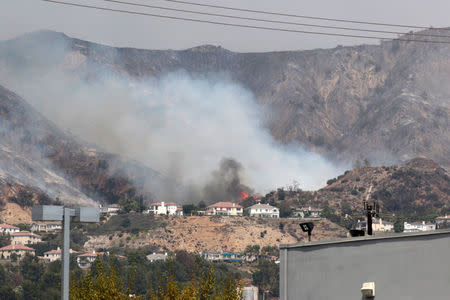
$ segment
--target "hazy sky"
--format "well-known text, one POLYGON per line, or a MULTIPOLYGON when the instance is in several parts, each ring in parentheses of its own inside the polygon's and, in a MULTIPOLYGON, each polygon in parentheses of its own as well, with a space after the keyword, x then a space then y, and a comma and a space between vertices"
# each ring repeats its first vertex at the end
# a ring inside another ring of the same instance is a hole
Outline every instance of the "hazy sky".
MULTIPOLYGON (((372 40, 332 37, 292 33, 275 32, 193 23, 142 16, 130 15, 57 5, 37 0, 1 0, 0 9, 0 40, 8 39, 27 32, 42 29, 48 29, 63 32, 71 36, 108 45, 156 49, 183 49, 204 44, 219 45, 234 51, 255 51, 292 50, 334 47, 338 45, 349 45, 365 43, 378 43, 377 40, 372 40)), ((315 0, 311 1, 297 0, 190 0, 196 2, 245 8, 333 18, 342 18, 378 22, 440 27, 450 26, 449 12, 450 4, 449 0, 337 0, 315 0)), ((236 15, 238 12, 222 11, 171 3, 161 0, 127 0, 130 2, 223 13, 236 15)), ((124 9, 213 20, 220 19, 204 16, 198 16, 126 6, 120 6, 124 9)), ((118 8, 118 5, 109 4, 101 0, 62 0, 79 3, 118 8)), ((307 23, 315 23, 311 20, 292 19, 283 20, 307 23)), ((253 15, 253 17, 275 18, 279 19, 282 17, 253 15)), ((358 26, 349 24, 327 23, 327 25, 358 26)), ((298 30, 321 30, 297 26, 298 30)), ((248 22, 223 19, 220 21, 248 23, 248 22)), ((264 26, 275 26, 270 24, 257 24, 264 26)), ((322 20, 319 24, 325 24, 322 20)), ((388 28, 395 31, 400 30, 388 28)))

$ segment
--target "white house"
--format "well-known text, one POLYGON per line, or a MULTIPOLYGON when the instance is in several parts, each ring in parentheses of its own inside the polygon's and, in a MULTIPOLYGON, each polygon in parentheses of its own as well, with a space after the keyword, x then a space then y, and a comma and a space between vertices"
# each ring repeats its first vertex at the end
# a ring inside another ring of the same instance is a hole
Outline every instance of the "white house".
POLYGON ((240 253, 228 252, 205 252, 201 254, 203 258, 210 261, 214 261, 233 262, 242 262, 243 260, 242 256, 240 253))
POLYGON ((254 205, 247 208, 248 211, 250 216, 255 217, 279 218, 279 209, 276 207, 266 204, 264 204, 258 203, 254 205))
POLYGON ((450 225, 450 215, 444 215, 446 216, 441 216, 436 218, 435 222, 438 228, 442 228, 440 226, 443 224, 447 224, 447 226, 450 225))
MULTIPOLYGON (((375 232, 384 232, 393 231, 394 229, 394 224, 391 222, 385 221, 381 219, 383 218, 373 218, 372 223, 372 230, 375 232)), ((363 221, 359 220, 355 227, 355 229, 367 231, 367 223, 364 219, 363 221)))
POLYGON ((302 218, 320 218, 320 216, 322 209, 318 208, 310 207, 304 207, 296 209, 295 208, 294 215, 298 216, 302 218))
MULTIPOLYGON (((59 247, 55 250, 51 250, 51 251, 44 252, 44 259, 49 261, 50 262, 56 261, 57 260, 61 260, 61 255, 62 257, 61 250, 59 247)), ((75 251, 71 249, 69 250, 70 254, 75 254, 80 252, 76 251, 75 251)))
POLYGON ((230 202, 219 202, 212 205, 209 205, 206 209, 206 215, 221 215, 238 216, 242 216, 243 214, 243 207, 238 204, 230 202))
POLYGON ((160 260, 165 261, 167 258, 167 252, 163 254, 159 253, 153 253, 146 256, 147 260, 150 260, 148 261, 152 262, 160 260))
POLYGON ((432 231, 436 229, 436 224, 430 223, 429 222, 427 223, 424 221, 420 222, 414 222, 410 223, 404 222, 404 231, 402 232, 417 232, 428 231, 432 231))
POLYGON ((21 228, 17 227, 7 224, 0 224, 0 233, 7 234, 15 233, 20 231, 20 229, 21 228))
POLYGON ((394 231, 394 224, 391 222, 385 221, 381 219, 383 218, 376 219, 378 218, 374 218, 372 223, 372 227, 373 231, 380 232, 394 231))
POLYGON ((94 251, 92 253, 88 253, 82 254, 77 256, 77 263, 80 268, 89 268, 94 261, 95 261, 98 256, 102 256, 106 253, 102 252, 98 252, 94 251))
POLYGON ((183 214, 183 210, 181 206, 175 203, 171 203, 159 202, 157 203, 153 203, 149 205, 149 209, 145 212, 150 213, 151 213, 159 215, 173 215, 182 216, 183 214))
POLYGON ((62 229, 62 224, 60 223, 33 223, 31 226, 31 232, 39 231, 42 232, 51 232, 58 231, 62 229))
POLYGON ((100 215, 103 216, 112 216, 117 215, 119 210, 120 210, 120 206, 117 204, 113 204, 109 205, 100 205, 100 215))

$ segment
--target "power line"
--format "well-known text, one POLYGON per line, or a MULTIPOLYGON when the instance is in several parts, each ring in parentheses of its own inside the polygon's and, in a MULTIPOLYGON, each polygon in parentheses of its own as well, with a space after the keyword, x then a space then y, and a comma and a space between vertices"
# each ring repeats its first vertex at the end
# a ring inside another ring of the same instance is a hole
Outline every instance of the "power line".
POLYGON ((450 41, 437 41, 412 39, 392 38, 372 36, 358 35, 335 33, 331 33, 311 31, 289 29, 269 27, 252 25, 248 25, 215 21, 195 19, 193 18, 179 17, 164 15, 148 13, 103 7, 82 4, 76 3, 53 0, 43 0, 41 1, 63 5, 93 9, 98 10, 116 12, 137 15, 154 17, 167 19, 178 20, 193 22, 226 26, 273 31, 297 33, 330 36, 357 38, 366 39, 387 40, 391 41, 392 40, 410 42, 432 43, 441 44, 450 44, 450 41))
MULTIPOLYGON (((396 27, 408 28, 423 29, 430 29, 430 27, 413 25, 399 24, 372 22, 354 20, 342 19, 331 18, 310 16, 284 13, 258 10, 247 9, 231 7, 199 3, 186 1, 176 0, 162 0, 164 1, 191 5, 198 6, 223 9, 236 11, 256 13, 272 15, 288 17, 292 17, 317 20, 338 22, 349 23, 361 24, 381 26, 396 27)), ((437 29, 450 30, 450 29, 446 28, 434 28, 437 29)))
MULTIPOLYGON (((396 34, 403 35, 408 33, 395 31, 378 30, 348 27, 325 25, 321 25, 304 23, 284 21, 256 18, 214 13, 203 12, 199 11, 182 9, 165 7, 163 6, 150 5, 146 4, 114 0, 101 0, 101 1, 113 3, 122 4, 133 6, 144 7, 179 12, 196 14, 210 16, 222 17, 243 20, 264 22, 291 25, 310 27, 330 29, 334 29, 343 30, 365 32, 377 33, 396 34)), ((431 37, 450 38, 450 35, 437 35, 433 34, 413 33, 417 36, 431 37)))

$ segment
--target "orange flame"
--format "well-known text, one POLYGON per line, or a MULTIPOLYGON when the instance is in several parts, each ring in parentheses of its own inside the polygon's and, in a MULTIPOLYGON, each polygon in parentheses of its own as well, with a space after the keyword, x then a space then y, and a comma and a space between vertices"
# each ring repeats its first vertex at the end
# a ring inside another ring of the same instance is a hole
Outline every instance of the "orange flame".
POLYGON ((242 199, 246 199, 250 196, 248 194, 242 191, 240 192, 242 199))

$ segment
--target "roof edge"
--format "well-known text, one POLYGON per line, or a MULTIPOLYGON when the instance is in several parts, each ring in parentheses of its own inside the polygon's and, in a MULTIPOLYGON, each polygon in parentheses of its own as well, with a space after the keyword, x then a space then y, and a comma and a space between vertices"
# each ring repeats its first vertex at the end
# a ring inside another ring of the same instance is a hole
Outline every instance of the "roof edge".
POLYGON ((398 233, 384 234, 376 236, 353 237, 336 240, 331 240, 310 242, 306 243, 286 244, 281 244, 279 249, 287 249, 298 248, 311 247, 325 245, 336 245, 349 243, 362 242, 378 241, 387 240, 407 238, 414 237, 429 236, 450 235, 450 229, 443 229, 441 230, 437 230, 425 232, 403 233, 398 233))

